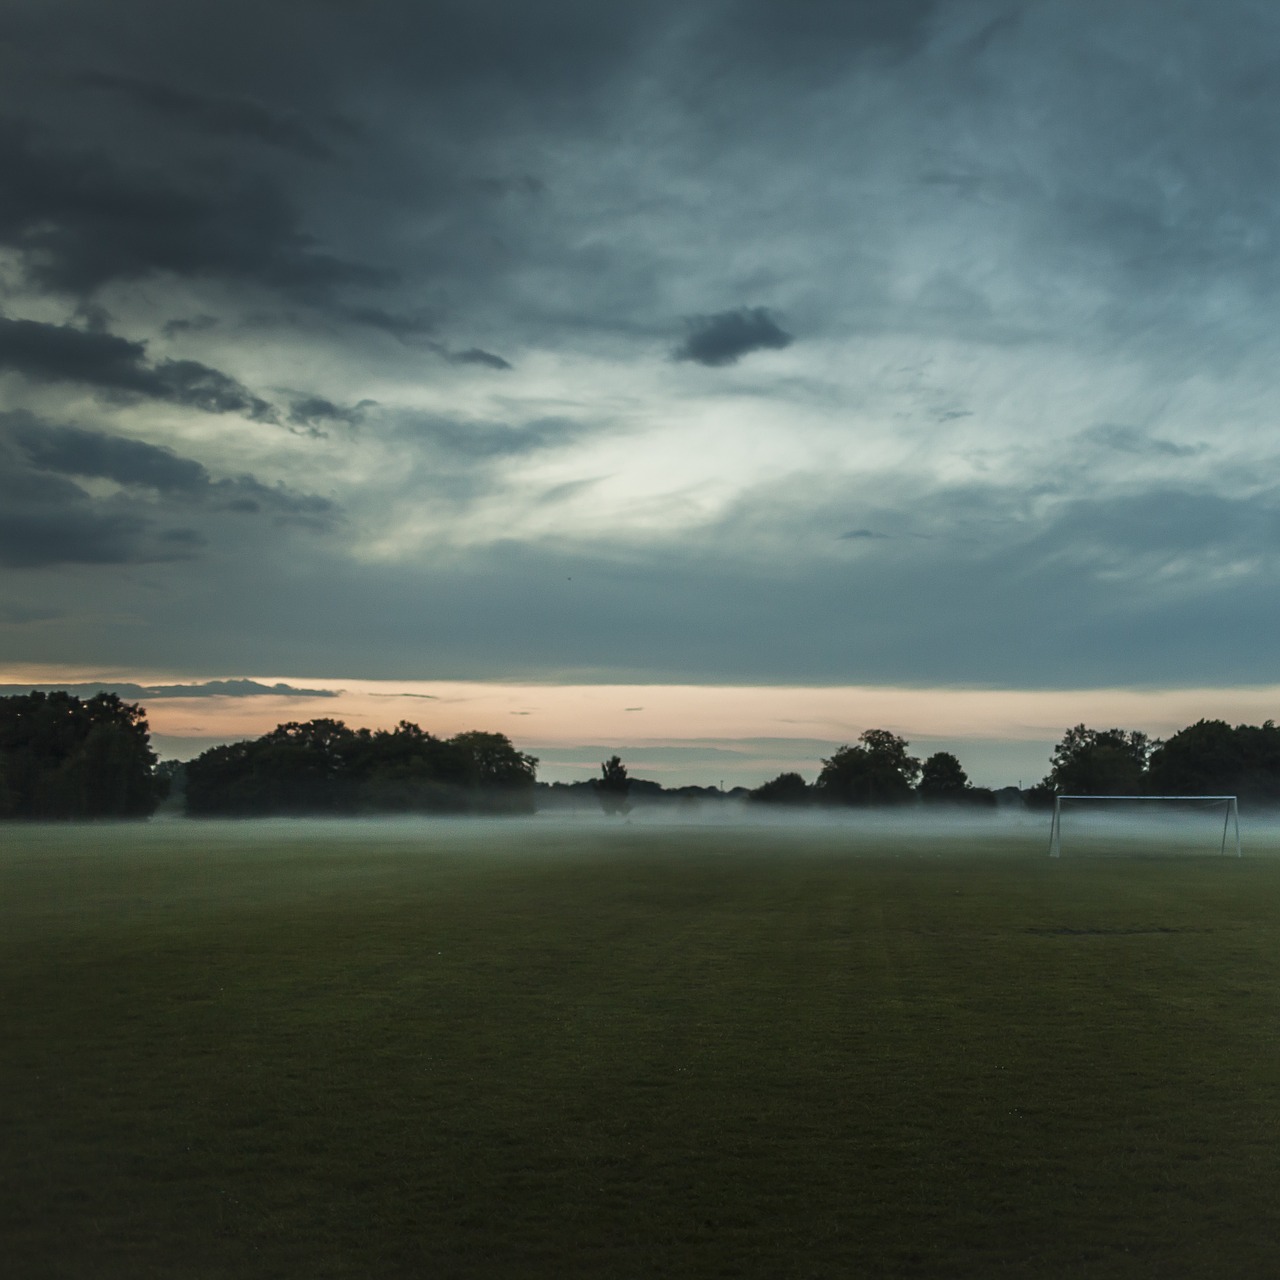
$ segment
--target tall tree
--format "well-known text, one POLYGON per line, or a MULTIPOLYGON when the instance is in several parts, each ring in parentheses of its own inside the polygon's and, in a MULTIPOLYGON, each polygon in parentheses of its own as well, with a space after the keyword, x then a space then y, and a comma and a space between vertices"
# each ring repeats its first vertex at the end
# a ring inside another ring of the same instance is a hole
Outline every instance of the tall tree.
POLYGON ((1148 779, 1151 791, 1166 794, 1233 794, 1258 802, 1273 804, 1280 800, 1280 729, 1270 719, 1260 726, 1240 725, 1233 727, 1221 720, 1201 720, 1173 734, 1167 741, 1157 744, 1150 757, 1148 779))
POLYGON ((20 818, 136 818, 151 815, 165 788, 155 772, 156 757, 151 748, 145 712, 139 705, 126 703, 113 693, 101 693, 86 701, 66 692, 35 692, 0 699, 0 816, 20 818))
POLYGON ((627 799, 631 784, 626 767, 619 756, 615 754, 601 764, 601 776, 594 780, 594 788, 604 810, 607 814, 620 815, 631 811, 627 799))
POLYGON ((812 789, 807 785, 803 776, 795 771, 784 772, 750 792, 748 798, 753 802, 776 804, 804 804, 812 798, 812 789))
POLYGON ((921 768, 919 760, 908 755, 908 741, 886 730, 870 729, 860 735, 857 745, 841 747, 832 757, 823 761, 823 768, 815 784, 816 795, 824 802, 858 806, 903 804, 913 799, 913 787, 921 768))
POLYGON ((957 757, 950 752, 937 752, 923 762, 918 790, 921 798, 929 802, 952 802, 963 799, 969 786, 968 778, 957 757))
POLYGON ((1051 771, 1042 784, 1062 794, 1091 795, 1115 795, 1140 794, 1145 790, 1147 762, 1155 745, 1144 732, 1118 729, 1093 730, 1080 723, 1066 731, 1051 760, 1051 771))

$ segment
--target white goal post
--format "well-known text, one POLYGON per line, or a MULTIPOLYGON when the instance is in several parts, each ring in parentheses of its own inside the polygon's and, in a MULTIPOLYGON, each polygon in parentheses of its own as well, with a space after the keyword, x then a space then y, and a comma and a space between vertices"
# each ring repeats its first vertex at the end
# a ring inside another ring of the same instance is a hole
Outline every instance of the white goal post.
POLYGON ((1064 802, 1087 802, 1091 805, 1103 805, 1107 802, 1172 802, 1184 804, 1196 803, 1204 805, 1223 804, 1224 816, 1219 853, 1228 855, 1229 835, 1234 827, 1234 856, 1242 857, 1237 796, 1231 795, 1169 795, 1151 796, 1055 795, 1050 836, 1049 857, 1061 857, 1062 835, 1062 807, 1064 802))

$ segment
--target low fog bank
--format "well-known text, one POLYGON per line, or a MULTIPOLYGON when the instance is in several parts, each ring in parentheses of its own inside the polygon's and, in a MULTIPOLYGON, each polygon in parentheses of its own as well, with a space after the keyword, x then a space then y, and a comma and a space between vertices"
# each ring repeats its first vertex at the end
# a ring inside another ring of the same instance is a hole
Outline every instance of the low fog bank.
MULTIPOLYGON (((147 827, 182 839, 209 842, 259 840, 276 846, 369 844, 387 847, 470 848, 513 853, 573 847, 581 840, 605 850, 612 839, 670 841, 701 832, 726 836, 765 837, 783 847, 792 841, 871 851, 926 842, 940 851, 949 841, 965 852, 1014 845, 1036 854, 1048 855, 1052 812, 1018 807, 975 809, 965 806, 920 806, 860 809, 834 806, 769 806, 728 799, 720 801, 638 805, 623 816, 579 807, 500 817, 420 815, 187 820, 179 816, 156 816, 147 827)), ((1155 812, 1151 807, 1133 812, 1068 814, 1062 826, 1062 856, 1133 852, 1139 850, 1213 854, 1223 845, 1222 813, 1155 812)), ((1280 852, 1280 809, 1241 811, 1240 836, 1244 853, 1280 852)), ((1227 852, 1235 853, 1235 825, 1228 825, 1227 852)))
MULTIPOLYGON (((91 858, 173 850, 200 858, 282 856, 306 860, 330 853, 344 858, 363 848, 374 858, 387 854, 497 858, 609 857, 613 851, 667 853, 713 849, 726 855, 813 852, 867 856, 1048 856, 1052 812, 1013 806, 993 809, 943 805, 866 808, 831 806, 778 806, 727 799, 716 801, 637 805, 624 815, 579 808, 506 816, 402 814, 398 815, 191 819, 172 811, 138 822, 10 823, 0 859, 70 853, 91 858)), ((1062 825, 1061 857, 1215 855, 1223 848, 1224 814, 1143 807, 1120 811, 1068 811, 1062 825)), ((1241 808, 1240 842, 1245 856, 1280 855, 1280 811, 1241 808)), ((1235 855, 1235 826, 1227 825, 1226 853, 1235 855)))
POLYGON ((1041 830, 1048 832, 1050 814, 1021 808, 974 808, 966 806, 854 807, 834 805, 766 805, 743 799, 726 798, 722 800, 634 805, 626 815, 611 815, 585 808, 544 809, 528 821, 544 826, 558 824, 570 829, 593 826, 603 830, 618 829, 665 830, 694 827, 788 831, 855 831, 944 838, 948 835, 1041 830))
POLYGON ((613 847, 676 849, 685 841, 711 840, 718 848, 732 850, 735 839, 752 849, 814 847, 833 850, 888 851, 925 842, 940 851, 949 841, 964 850, 1012 843, 1038 851, 1048 848, 1049 815, 1031 812, 955 809, 863 809, 812 807, 792 809, 727 800, 707 803, 639 805, 626 815, 609 815, 598 809, 565 809, 502 817, 414 815, 224 819, 153 818, 147 828, 170 839, 209 846, 257 841, 277 849, 363 845, 382 850, 464 851, 517 856, 582 851, 607 855, 613 847))

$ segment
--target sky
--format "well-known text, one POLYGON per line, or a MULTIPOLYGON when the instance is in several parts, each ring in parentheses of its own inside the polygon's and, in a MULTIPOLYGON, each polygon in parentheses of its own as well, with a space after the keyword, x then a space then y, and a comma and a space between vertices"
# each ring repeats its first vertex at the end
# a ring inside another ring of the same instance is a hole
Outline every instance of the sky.
POLYGON ((1078 721, 1168 732, 1202 715, 1257 722, 1276 714, 1280 502, 1274 429, 1280 141, 1280 11, 1263 2, 910 0, 468 3, 6 0, 0 27, 0 684, 199 685, 197 694, 141 697, 169 754, 314 713, 453 731, 451 705, 544 758, 543 776, 582 776, 603 749, 623 749, 655 777, 758 783, 780 764, 808 768, 866 727, 892 727, 920 746, 952 750, 988 785, 1041 777, 1060 730, 1078 721))

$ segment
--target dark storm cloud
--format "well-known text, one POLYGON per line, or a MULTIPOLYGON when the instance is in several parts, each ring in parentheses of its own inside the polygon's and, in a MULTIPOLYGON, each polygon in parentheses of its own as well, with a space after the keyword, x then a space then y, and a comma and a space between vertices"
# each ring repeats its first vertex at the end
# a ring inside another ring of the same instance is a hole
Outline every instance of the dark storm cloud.
MULTIPOLYGON (((213 135, 249 139, 297 153, 310 159, 327 160, 334 156, 333 142, 294 114, 284 113, 254 100, 205 94, 155 81, 87 69, 73 78, 75 83, 114 94, 165 119, 178 119, 213 135)), ((351 121, 321 121, 320 130, 348 138, 359 131, 351 121)))
POLYGON ((680 361, 691 361, 710 367, 731 365, 750 352, 768 349, 783 349, 791 344, 793 337, 782 329, 767 309, 760 307, 744 307, 736 310, 688 318, 686 322, 689 331, 685 339, 673 352, 673 358, 680 361))
POLYGON ((319 531, 333 528, 341 514, 330 499, 263 483, 251 475, 214 479, 201 463, 146 442, 75 427, 46 423, 27 413, 0 414, 0 564, 24 568, 70 564, 129 564, 191 559, 210 541, 207 532, 171 522, 193 512, 269 515, 274 521, 319 531), (111 498, 95 498, 71 479, 109 479, 125 489, 111 498))
POLYGON ((10 507, 0 511, 0 562, 4 567, 26 569, 72 564, 99 565, 146 563, 174 557, 161 554, 144 540, 150 523, 135 515, 98 510, 86 504, 79 507, 60 506, 10 507))
POLYGON ((107 333, 33 321, 0 317, 0 370, 13 370, 34 381, 80 383, 103 390, 144 396, 214 413, 240 413, 260 421, 274 421, 275 415, 271 406, 228 375, 194 360, 163 360, 156 364, 147 364, 145 344, 107 333))
POLYGON ((248 513, 265 510, 280 517, 298 517, 326 525, 337 518, 337 508, 331 500, 318 495, 298 493, 282 485, 268 485, 249 474, 215 480, 201 463, 143 441, 72 427, 47 424, 25 414, 0 415, 0 431, 6 430, 34 469, 59 475, 109 479, 125 486, 140 486, 177 499, 207 501, 217 509, 248 513))
POLYGON ((27 416, 12 415, 8 424, 9 432, 34 468, 61 474, 107 478, 123 485, 142 485, 164 492, 191 495, 206 491, 210 484, 209 474, 201 464, 191 459, 181 457, 170 450, 140 441, 72 427, 49 426, 27 416))
POLYGON ((184 173, 185 181, 139 166, 124 166, 107 155, 41 141, 27 123, 0 120, 0 170, 6 177, 0 189, 0 243, 22 254, 30 280, 47 289, 85 294, 113 280, 133 280, 159 273, 250 281, 303 297, 324 298, 336 285, 375 285, 388 279, 387 274, 325 254, 301 228, 295 207, 271 178, 254 172, 231 174, 184 173))
POLYGON ((64 565, 101 565, 151 563, 188 555, 190 550, 158 542, 156 521, 148 515, 120 504, 96 501, 65 476, 28 466, 5 433, 0 433, 0 566, 25 570, 64 565))

